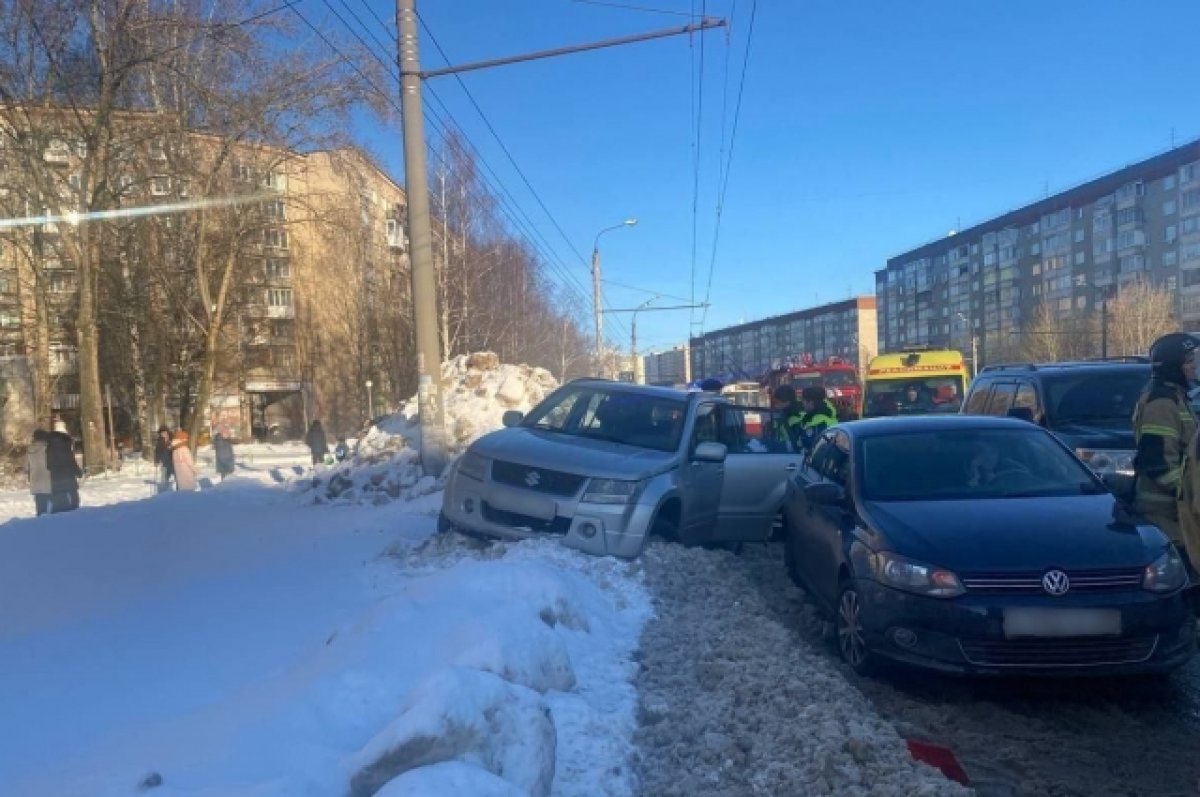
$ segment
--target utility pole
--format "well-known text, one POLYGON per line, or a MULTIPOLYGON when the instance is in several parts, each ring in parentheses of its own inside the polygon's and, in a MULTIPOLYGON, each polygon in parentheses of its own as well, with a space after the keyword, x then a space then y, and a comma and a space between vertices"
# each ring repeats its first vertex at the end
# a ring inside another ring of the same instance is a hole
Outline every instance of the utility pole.
POLYGON ((420 446, 421 465, 427 475, 440 476, 446 463, 446 439, 441 383, 442 352, 438 333, 437 292, 433 261, 422 99, 421 75, 418 45, 418 25, 414 0, 397 0, 396 9, 401 81, 402 124, 406 191, 408 209, 415 336, 418 378, 418 408, 421 433, 420 446))
POLYGON ((1107 293, 1102 299, 1102 330, 1102 338, 1101 342, 1102 346, 1102 358, 1108 358, 1108 321, 1107 298, 1107 293))
POLYGON ((649 303, 660 297, 656 296, 635 308, 621 308, 604 310, 605 313, 633 313, 631 328, 631 352, 633 356, 634 378, 635 384, 637 377, 637 358, 636 325, 637 313, 644 311, 670 311, 686 309, 700 309, 709 307, 710 303, 702 303, 656 307, 648 307, 649 303))
POLYGON ((601 284, 600 255, 597 243, 592 252, 591 270, 593 289, 593 305, 596 372, 598 376, 605 376, 603 353, 603 312, 601 294, 601 284))

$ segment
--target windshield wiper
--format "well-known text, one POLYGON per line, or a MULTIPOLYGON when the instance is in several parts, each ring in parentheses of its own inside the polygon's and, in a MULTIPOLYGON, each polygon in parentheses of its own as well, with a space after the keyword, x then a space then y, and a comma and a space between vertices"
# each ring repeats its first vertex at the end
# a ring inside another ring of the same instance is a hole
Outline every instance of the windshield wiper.
POLYGON ((630 443, 613 435, 606 434, 602 432, 582 431, 577 434, 580 437, 599 440, 609 442, 625 445, 631 445, 630 443))

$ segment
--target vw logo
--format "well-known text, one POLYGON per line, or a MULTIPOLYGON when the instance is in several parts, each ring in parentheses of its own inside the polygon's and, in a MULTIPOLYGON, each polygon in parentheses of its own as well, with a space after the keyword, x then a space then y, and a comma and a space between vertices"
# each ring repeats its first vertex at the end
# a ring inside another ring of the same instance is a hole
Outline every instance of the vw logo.
POLYGON ((1042 578, 1042 583, 1043 587, 1047 593, 1053 596, 1061 596, 1066 594, 1070 588, 1070 583, 1067 574, 1060 570, 1050 570, 1045 573, 1042 578))
POLYGON ((525 482, 529 487, 534 488, 540 484, 541 478, 541 474, 535 470, 530 470, 526 475, 524 479, 525 482))

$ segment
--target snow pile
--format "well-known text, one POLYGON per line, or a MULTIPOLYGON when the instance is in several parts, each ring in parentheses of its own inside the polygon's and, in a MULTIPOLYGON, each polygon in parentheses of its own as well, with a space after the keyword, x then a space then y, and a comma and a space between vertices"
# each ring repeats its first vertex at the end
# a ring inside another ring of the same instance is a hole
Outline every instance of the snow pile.
MULTIPOLYGON (((442 364, 442 385, 449 454, 454 458, 476 439, 501 427, 503 414, 510 410, 528 411, 559 385, 546 369, 524 365, 501 364, 495 353, 481 352, 460 356, 442 364)), ((441 487, 437 479, 422 476, 418 454, 420 435, 417 397, 413 396, 401 409, 364 433, 350 459, 305 486, 319 491, 320 498, 385 503, 397 499, 406 500, 433 492, 441 487)))
POLYGON ((166 797, 293 797, 302 795, 631 797, 637 639, 650 611, 639 568, 617 560, 585 556, 544 540, 481 549, 455 535, 434 535, 438 495, 385 506, 303 506, 279 490, 240 478, 207 492, 181 494, 0 525, 0 700, 7 724, 22 731, 4 736, 0 758, 4 794, 118 796, 140 793, 138 783, 166 797))

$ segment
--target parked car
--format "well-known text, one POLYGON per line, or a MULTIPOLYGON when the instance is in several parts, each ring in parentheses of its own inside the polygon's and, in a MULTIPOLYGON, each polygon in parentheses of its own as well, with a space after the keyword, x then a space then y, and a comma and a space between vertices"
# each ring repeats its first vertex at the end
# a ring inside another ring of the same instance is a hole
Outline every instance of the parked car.
POLYGON ((1014 414, 1022 415, 1053 432, 1097 473, 1132 473, 1135 448, 1132 417, 1139 395, 1151 378, 1150 363, 1144 358, 1129 357, 1108 360, 1045 364, 1020 364, 993 366, 983 369, 972 384, 962 410, 963 414, 1003 416, 1014 414))
POLYGON ((545 534, 558 536, 567 545, 590 553, 636 558, 651 531, 689 544, 767 540, 781 509, 790 476, 800 466, 801 458, 784 438, 777 439, 771 410, 736 405, 718 395, 587 379, 571 382, 550 395, 526 416, 511 411, 505 418, 506 428, 487 435, 472 444, 450 469, 438 526, 509 539, 545 534))
POLYGON ((1183 594, 1189 581, 1179 556, 1159 529, 1134 523, 1115 508, 1105 484, 1060 441, 1042 428, 1015 419, 957 416, 929 416, 860 421, 826 431, 793 481, 785 512, 788 572, 834 621, 841 656, 854 670, 865 672, 884 659, 947 672, 985 674, 1163 673, 1184 664, 1195 651, 1195 622, 1183 594))

